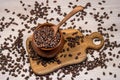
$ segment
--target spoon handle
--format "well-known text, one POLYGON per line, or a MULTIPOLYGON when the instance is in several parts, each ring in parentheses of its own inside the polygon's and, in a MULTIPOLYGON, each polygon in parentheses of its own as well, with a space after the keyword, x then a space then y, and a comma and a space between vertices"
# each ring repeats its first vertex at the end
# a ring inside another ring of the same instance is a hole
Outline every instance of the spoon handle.
POLYGON ((74 8, 70 13, 66 15, 62 21, 57 25, 58 27, 58 28, 64 23, 71 17, 79 11, 83 10, 83 7, 82 6, 78 6, 74 8))

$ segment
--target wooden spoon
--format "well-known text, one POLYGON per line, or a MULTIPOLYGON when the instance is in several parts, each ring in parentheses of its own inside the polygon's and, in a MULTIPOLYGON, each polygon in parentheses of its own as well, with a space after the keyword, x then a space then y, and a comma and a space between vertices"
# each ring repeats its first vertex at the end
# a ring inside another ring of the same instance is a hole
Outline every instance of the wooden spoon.
POLYGON ((79 11, 82 11, 83 9, 83 7, 82 6, 78 6, 74 8, 70 13, 66 15, 62 21, 57 25, 53 26, 51 26, 54 30, 54 36, 55 36, 60 26, 64 23, 71 17, 79 11))

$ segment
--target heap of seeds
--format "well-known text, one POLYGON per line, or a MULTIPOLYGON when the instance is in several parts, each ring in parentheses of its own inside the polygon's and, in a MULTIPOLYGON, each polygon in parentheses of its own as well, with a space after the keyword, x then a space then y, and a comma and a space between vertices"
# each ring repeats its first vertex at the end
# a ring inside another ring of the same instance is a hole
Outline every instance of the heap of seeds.
MULTIPOLYGON (((80 76, 81 79, 81 73, 83 72, 85 76, 86 75, 89 75, 89 71, 93 71, 97 68, 100 68, 103 72, 99 75, 96 75, 96 78, 92 77, 87 77, 88 80, 102 80, 103 76, 104 78, 109 75, 110 78, 113 79, 115 78, 118 79, 119 75, 117 72, 120 68, 120 61, 119 63, 120 57, 120 52, 119 47, 120 49, 120 44, 118 40, 116 40, 116 37, 119 38, 117 33, 119 32, 118 28, 118 24, 114 23, 116 22, 111 22, 108 26, 106 22, 106 21, 110 21, 112 19, 110 15, 114 15, 117 17, 115 18, 120 18, 120 13, 117 13, 108 9, 109 12, 105 11, 106 7, 102 7, 107 3, 107 0, 100 0, 95 2, 100 7, 98 8, 94 6, 92 2, 89 2, 84 6, 85 10, 82 12, 77 13, 74 17, 70 19, 70 25, 72 25, 72 27, 68 27, 75 29, 75 28, 79 29, 82 33, 90 33, 92 32, 91 28, 90 30, 86 29, 86 30, 82 28, 84 26, 82 25, 76 25, 75 21, 76 22, 78 22, 83 21, 85 25, 89 25, 90 21, 86 19, 89 15, 98 24, 97 31, 101 33, 104 37, 105 41, 105 43, 102 49, 101 49, 97 52, 98 56, 96 56, 96 51, 89 49, 87 51, 88 55, 91 55, 83 62, 78 64, 67 66, 49 74, 42 76, 35 75, 30 67, 28 67, 29 63, 29 61, 28 54, 26 54, 25 45, 24 43, 26 34, 27 31, 29 36, 31 32, 35 30, 35 28, 36 24, 41 23, 38 21, 42 20, 49 21, 55 21, 59 22, 61 20, 58 16, 54 18, 53 17, 49 18, 48 16, 48 12, 50 12, 49 15, 55 13, 59 15, 60 16, 65 16, 66 14, 67 13, 62 10, 62 6, 56 3, 60 3, 56 0, 53 0, 49 3, 49 0, 45 0, 47 1, 45 2, 38 1, 40 2, 35 1, 34 5, 27 4, 22 1, 20 1, 21 6, 22 4, 23 11, 28 12, 30 13, 28 14, 21 13, 14 11, 12 11, 8 9, 4 9, 7 14, 11 14, 16 17, 19 17, 15 18, 11 16, 9 18, 5 16, 0 16, 0 40, 1 38, 0 47, 0 74, 1 72, 0 79, 4 78, 1 76, 5 76, 4 79, 9 80, 13 77, 17 79, 20 78, 24 80, 34 79, 38 80, 42 80, 44 79, 49 80, 56 79, 52 77, 57 74, 57 80, 61 80, 69 75, 73 75, 69 77, 73 80, 80 76), (52 8, 49 4, 51 3, 56 4, 52 8), (12 32, 10 33, 6 33, 6 29, 7 29, 12 32), (108 67, 109 67, 116 69, 111 71, 108 67), (86 12, 86 9, 92 9, 90 11, 86 12), (19 34, 18 35, 14 34, 10 34, 15 32, 19 34), (18 23, 18 18, 22 21, 18 23), (7 36, 2 35, 2 34, 6 34, 7 36), (89 60, 89 57, 91 57, 91 60, 89 60), (84 69, 88 70, 84 72, 84 69), (16 26, 17 27, 12 27, 12 26, 16 26), (116 60, 118 60, 117 64, 116 60), (105 24, 105 27, 101 27, 104 26, 105 24), (23 26, 25 27, 20 27, 23 26), (108 64, 110 63, 111 65, 108 64)), ((68 4, 66 2, 66 6, 63 6, 68 8, 70 9, 70 10, 76 6, 80 3, 81 3, 81 0, 76 0, 76 3, 74 3, 70 0, 68 4)), ((55 60, 58 64, 61 62, 56 59, 52 59, 55 60)), ((45 67, 48 63, 45 61, 45 63, 42 63, 45 67)), ((62 25, 66 27, 69 23, 69 22, 62 25)), ((44 60, 39 57, 36 57, 32 59, 40 58, 39 60, 44 60)), ((81 80, 86 80, 86 77, 83 79, 81 80)), ((51 59, 49 63, 53 62, 52 61, 51 59)), ((66 50, 69 51, 69 48, 66 50)), ((73 55, 68 55, 71 56, 73 55)), ((38 62, 39 65, 39 61, 38 62)))
POLYGON ((69 42, 67 44, 70 48, 74 48, 76 45, 80 45, 80 39, 79 41, 80 37, 81 36, 76 36, 74 37, 67 37, 66 41, 69 42))
POLYGON ((54 29, 52 27, 48 26, 44 26, 38 29, 34 32, 34 37, 35 41, 38 46, 38 47, 43 48, 52 48, 56 46, 60 41, 60 37, 61 37, 59 32, 58 31, 54 37, 54 29))

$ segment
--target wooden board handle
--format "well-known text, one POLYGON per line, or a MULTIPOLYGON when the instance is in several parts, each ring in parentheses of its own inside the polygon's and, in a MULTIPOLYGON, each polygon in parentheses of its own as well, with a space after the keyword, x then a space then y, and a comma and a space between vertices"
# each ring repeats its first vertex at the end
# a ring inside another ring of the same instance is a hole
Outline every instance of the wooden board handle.
POLYGON ((103 37, 100 33, 96 32, 92 33, 91 35, 87 36, 88 48, 99 49, 103 46, 104 42, 104 38, 103 37), (95 44, 94 41, 94 39, 98 39, 96 40, 100 41, 99 44, 95 44))

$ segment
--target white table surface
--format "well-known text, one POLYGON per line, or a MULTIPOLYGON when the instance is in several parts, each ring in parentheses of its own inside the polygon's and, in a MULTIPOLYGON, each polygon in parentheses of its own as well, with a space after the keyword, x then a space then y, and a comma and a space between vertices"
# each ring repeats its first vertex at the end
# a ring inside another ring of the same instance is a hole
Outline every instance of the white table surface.
MULTIPOLYGON (((110 27, 113 23, 116 24, 115 28, 119 30, 115 32, 106 31, 106 33, 112 34, 116 37, 111 37, 109 38, 111 42, 113 41, 117 41, 117 44, 120 44, 120 17, 118 17, 118 14, 120 14, 120 0, 104 0, 107 2, 102 5, 98 5, 98 2, 100 2, 103 0, 80 0, 77 2, 74 1, 76 0, 58 0, 57 3, 53 3, 53 0, 49 0, 49 5, 51 8, 51 9, 57 6, 58 5, 60 5, 62 9, 62 12, 66 12, 67 13, 71 11, 70 7, 69 9, 68 6, 69 2, 71 1, 73 4, 85 6, 86 3, 90 2, 92 6, 90 8, 86 9, 87 13, 91 12, 96 13, 97 11, 101 13, 99 14, 103 14, 103 12, 111 13, 109 12, 112 11, 113 13, 108 15, 111 17, 107 20, 108 19, 104 19, 104 24, 102 24, 102 27, 106 28, 110 27), (100 10, 101 6, 102 7, 106 8, 104 10, 100 10), (96 8, 96 11, 93 10, 93 8, 96 8)), ((100 80, 120 80, 120 68, 117 67, 119 65, 120 67, 120 58, 119 59, 113 58, 113 61, 109 62, 106 63, 107 67, 108 65, 107 69, 103 69, 100 67, 94 68, 93 70, 87 71, 88 73, 87 75, 83 74, 86 72, 86 69, 83 69, 83 71, 79 71, 80 75, 73 79, 78 80, 91 80, 89 79, 93 78, 93 80, 97 80, 98 77, 102 79, 100 80), (117 74, 117 76, 115 79, 112 74, 110 77, 109 72, 112 72, 113 74, 117 74), (113 67, 112 64, 115 63, 116 63, 116 67, 113 67), (104 77, 102 74, 104 71, 106 74, 104 77)), ((10 11, 14 11, 20 13, 18 12, 25 14, 29 14, 29 8, 28 11, 24 11, 23 8, 20 3, 19 0, 0 0, 0 19, 3 15, 4 16, 7 18, 11 17, 15 17, 16 21, 16 22, 20 23, 22 21, 16 17, 18 16, 14 16, 9 13, 7 13, 3 10, 5 9, 9 9, 10 11)), ((92 30, 92 32, 96 32, 98 27, 98 22, 94 20, 93 16, 87 15, 84 20, 78 21, 80 22, 75 21, 75 25, 79 25, 75 28, 77 29, 80 25, 81 26, 83 30, 89 29, 87 30, 92 30), (88 24, 85 24, 86 21, 88 21, 88 24)), ((2 39, 5 37, 9 36, 9 34, 16 35, 18 34, 17 29, 20 29, 24 27, 21 25, 17 25, 19 26, 11 26, 3 31, 4 32, 0 32, 0 35, 2 35, 2 38, 0 38, 0 44, 2 44, 4 40, 2 39), (11 34, 10 29, 14 27, 17 27, 16 28, 13 34, 12 32, 11 34)), ((18 77, 14 77, 10 75, 7 74, 7 73, 3 75, 1 70, 0 73, 0 80, 6 80, 6 79, 9 75, 10 80, 24 80, 24 78, 19 75, 18 77)), ((50 18, 52 17, 56 18, 58 17, 61 21, 63 17, 63 16, 58 15, 54 12, 52 15, 50 12, 49 16, 46 17, 50 18)), ((32 5, 33 8, 34 4, 35 0, 23 0, 24 3, 32 5)), ((28 36, 32 34, 33 33, 28 34, 27 32, 28 31, 24 32, 24 47, 25 45, 25 41, 28 36)), ((57 80, 57 74, 58 74, 60 70, 53 74, 55 75, 51 75, 49 76, 53 78, 53 80, 57 80)), ((71 80, 71 74, 64 76, 63 80, 71 80)), ((118 48, 113 49, 112 53, 116 54, 117 56, 119 49, 120 51, 120 47, 118 48)), ((30 76, 29 80, 34 80, 36 79, 35 75, 31 75, 33 76, 30 76)), ((71 24, 70 25, 70 20, 74 18, 72 17, 71 19, 67 21, 67 26, 65 28, 69 27, 71 24)), ((29 63, 28 63, 24 65, 25 66, 23 67, 28 69, 30 65, 29 63)), ((44 23, 45 21, 46 20, 40 19, 39 23, 44 23)), ((36 1, 41 2, 45 3, 45 0, 38 0, 36 1)), ((57 24, 58 22, 54 20, 54 21, 51 22, 57 24)), ((108 49, 105 51, 107 55, 109 50, 110 49, 108 49)), ((24 74, 28 75, 30 73, 28 72, 24 74)), ((90 57, 88 53, 88 58, 90 57)), ((98 52, 94 53, 97 54, 98 52)), ((62 75, 62 74, 63 73, 59 74, 62 75)), ((120 56, 120 54, 118 55, 120 56)), ((108 55, 107 57, 109 57, 108 55)))

